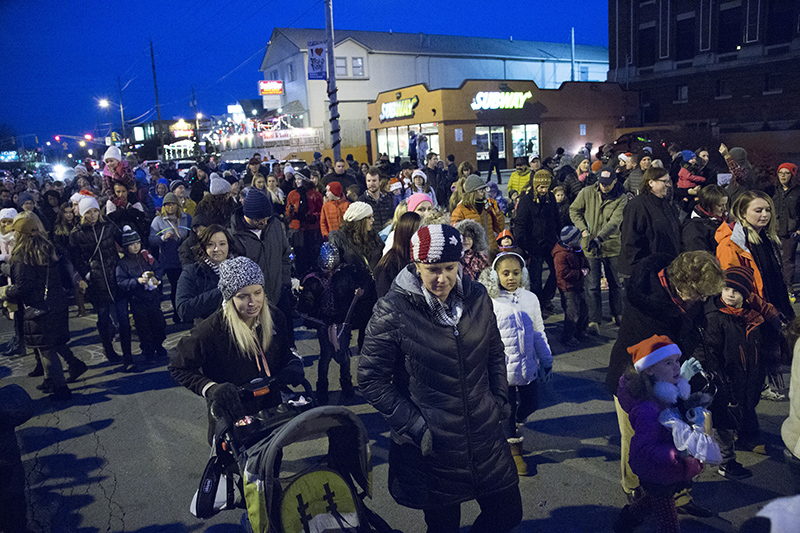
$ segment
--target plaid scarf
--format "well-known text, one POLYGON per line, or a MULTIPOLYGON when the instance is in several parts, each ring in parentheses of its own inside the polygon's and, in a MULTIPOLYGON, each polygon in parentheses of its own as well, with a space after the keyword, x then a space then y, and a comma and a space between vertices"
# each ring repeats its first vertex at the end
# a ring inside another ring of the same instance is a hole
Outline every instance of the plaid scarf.
POLYGON ((440 325, 454 327, 458 324, 463 312, 463 289, 460 271, 456 285, 448 297, 447 302, 442 302, 439 298, 434 295, 422 284, 421 279, 417 277, 423 295, 436 323, 440 325))

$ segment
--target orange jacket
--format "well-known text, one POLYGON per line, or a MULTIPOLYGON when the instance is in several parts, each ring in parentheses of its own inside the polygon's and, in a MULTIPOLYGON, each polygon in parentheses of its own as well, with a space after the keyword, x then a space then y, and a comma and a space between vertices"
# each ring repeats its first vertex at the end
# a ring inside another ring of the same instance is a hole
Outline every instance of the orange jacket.
POLYGON ((726 223, 722 223, 715 233, 715 238, 718 243, 716 254, 721 266, 724 270, 732 266, 746 266, 753 270, 754 274, 755 288, 755 292, 760 298, 764 299, 763 279, 752 255, 746 246, 744 229, 741 225, 737 223, 732 227, 726 223))
POLYGON ((343 198, 338 200, 331 200, 324 203, 322 207, 320 223, 321 234, 326 238, 330 232, 338 229, 343 219, 344 214, 351 203, 343 198))
POLYGON ((486 231, 490 247, 490 250, 497 250, 498 246, 496 240, 497 235, 504 229, 505 223, 505 216, 500 210, 495 200, 487 198, 483 212, 480 215, 476 210, 467 208, 461 201, 456 207, 451 214, 451 223, 454 225, 458 222, 465 219, 473 220, 480 224, 486 231))

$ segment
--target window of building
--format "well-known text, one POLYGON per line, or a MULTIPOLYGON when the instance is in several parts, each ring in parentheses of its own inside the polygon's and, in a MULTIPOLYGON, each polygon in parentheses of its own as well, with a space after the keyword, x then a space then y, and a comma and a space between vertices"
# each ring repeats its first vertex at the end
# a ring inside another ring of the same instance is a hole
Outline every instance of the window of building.
POLYGON ((774 45, 786 43, 790 43, 794 35, 798 20, 798 16, 797 7, 793 7, 790 2, 769 2, 768 9, 766 26, 770 30, 765 32, 764 39, 766 45, 774 45))
POLYGON ((688 102, 688 85, 677 85, 676 88, 676 102, 688 102))
POLYGON ((716 84, 716 98, 726 98, 731 96, 731 84, 729 80, 719 79, 716 84))
POLYGON ((589 81, 589 71, 588 66, 581 66, 580 69, 579 73, 580 75, 579 80, 582 81, 589 81))
POLYGON ((759 38, 759 32, 761 11, 760 6, 760 0, 747 0, 747 10, 746 29, 745 42, 748 43, 757 42, 759 38))
POLYGON ((768 73, 765 75, 764 88, 764 94, 776 94, 782 92, 782 88, 780 82, 780 75, 775 73, 768 73))
POLYGON ((527 157, 532 154, 540 154, 539 128, 539 124, 528 124, 526 125, 516 125, 512 126, 512 135, 513 153, 514 157, 527 157))
POLYGON ((489 159, 490 144, 495 142, 499 151, 500 159, 504 159, 505 149, 504 126, 489 126, 487 127, 476 127, 476 148, 478 161, 489 159))
POLYGON ((364 73, 363 58, 361 57, 352 57, 351 59, 352 75, 355 77, 363 77, 364 73))
POLYGON ((659 28, 659 58, 663 59, 670 57, 670 40, 671 6, 671 2, 668 0, 662 0, 659 4, 658 24, 659 28))
POLYGON ((277 69, 270 71, 270 79, 273 80, 278 80, 279 78, 277 69))
POLYGON ((295 79, 295 74, 292 62, 287 65, 287 81, 291 82, 296 80, 295 79))
POLYGON ((696 52, 695 21, 695 17, 692 17, 677 21, 676 25, 675 48, 675 60, 680 61, 693 59, 696 52))
POLYGON ((335 70, 336 76, 347 77, 347 61, 346 57, 335 57, 335 70))
POLYGON ((741 6, 725 9, 721 9, 719 13, 718 53, 724 53, 735 52, 742 43, 742 11, 741 6))
POLYGON ((409 147, 408 135, 409 131, 413 131, 419 135, 424 135, 427 139, 429 152, 434 152, 441 155, 439 150, 440 146, 439 142, 438 123, 427 123, 419 125, 391 127, 377 130, 377 148, 379 153, 387 153, 392 161, 397 156, 406 161, 409 157, 408 151, 409 147))
POLYGON ((639 29, 638 58, 637 65, 639 68, 653 66, 656 61, 656 30, 654 26, 646 29, 639 29))
POLYGON ((700 0, 699 5, 700 44, 699 51, 708 51, 711 47, 711 23, 713 11, 712 8, 712 0, 700 0))

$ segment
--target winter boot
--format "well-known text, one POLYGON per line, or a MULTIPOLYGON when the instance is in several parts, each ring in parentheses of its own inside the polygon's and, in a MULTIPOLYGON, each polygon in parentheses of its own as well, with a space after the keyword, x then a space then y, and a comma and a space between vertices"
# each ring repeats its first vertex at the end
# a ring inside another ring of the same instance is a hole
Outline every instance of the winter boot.
POLYGON ((517 470, 519 476, 527 476, 528 472, 527 465, 523 457, 523 437, 516 437, 514 438, 509 438, 508 440, 511 450, 512 457, 516 466, 517 470))
POLYGON ((71 359, 67 360, 68 364, 68 370, 69 376, 67 379, 67 383, 72 383, 76 382, 81 375, 86 372, 88 368, 86 364, 78 358, 73 356, 71 359))
POLYGON ((58 388, 53 391, 49 398, 54 401, 65 401, 71 399, 71 391, 66 385, 58 388))
POLYGON ((631 509, 631 505, 625 505, 613 525, 613 531, 616 533, 633 533, 636 528, 643 523, 643 518, 635 516, 631 509))
POLYGON ((49 394, 53 392, 53 387, 52 382, 49 378, 45 378, 42 383, 36 386, 37 389, 47 394, 49 394))
POLYGON ((42 366, 41 360, 37 357, 35 368, 30 372, 28 374, 29 377, 40 377, 44 375, 43 364, 42 366))
POLYGON ((354 387, 350 378, 344 379, 345 380, 340 379, 341 393, 343 400, 350 400, 355 396, 354 387))
POLYGON ((104 351, 106 357, 109 362, 116 363, 120 362, 121 358, 116 352, 113 345, 113 332, 112 328, 109 328, 105 331, 100 331, 100 337, 101 341, 104 351))
POLYGON ((327 382, 318 381, 316 388, 316 395, 317 401, 319 405, 326 405, 329 403, 328 384, 327 382))

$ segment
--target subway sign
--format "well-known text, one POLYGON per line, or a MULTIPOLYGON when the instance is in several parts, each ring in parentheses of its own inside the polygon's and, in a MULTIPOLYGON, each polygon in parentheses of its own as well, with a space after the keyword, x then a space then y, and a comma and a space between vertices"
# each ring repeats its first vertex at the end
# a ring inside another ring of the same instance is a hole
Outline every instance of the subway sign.
POLYGON ((527 99, 532 98, 532 93, 528 91, 526 92, 478 92, 475 96, 471 104, 471 108, 476 111, 480 110, 509 109, 521 109, 524 105, 527 99))
POLYGON ((389 102, 381 104, 381 113, 379 117, 380 122, 397 119, 414 117, 415 111, 415 107, 418 105, 419 99, 416 95, 415 97, 389 102))

